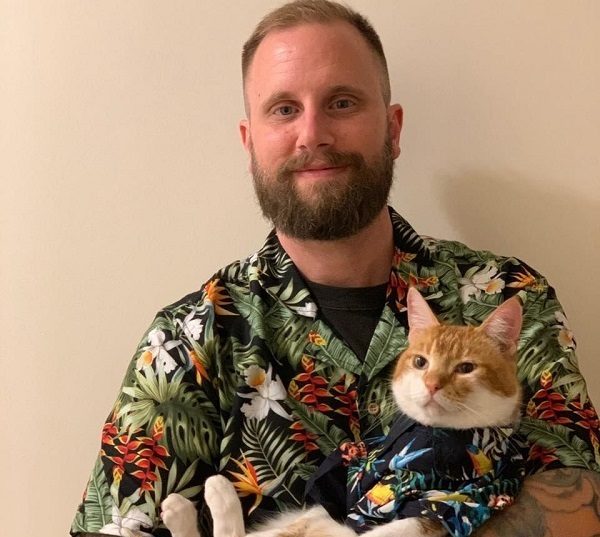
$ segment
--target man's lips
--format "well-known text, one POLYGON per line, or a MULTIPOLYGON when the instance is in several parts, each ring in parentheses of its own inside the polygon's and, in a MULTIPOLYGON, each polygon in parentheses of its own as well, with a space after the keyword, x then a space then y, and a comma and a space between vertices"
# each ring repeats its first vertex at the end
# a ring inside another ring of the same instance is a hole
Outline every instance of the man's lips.
POLYGON ((335 172, 345 169, 347 166, 343 165, 339 166, 321 165, 316 166, 315 165, 308 167, 294 170, 294 173, 299 174, 309 174, 318 175, 323 174, 323 175, 328 173, 335 172))

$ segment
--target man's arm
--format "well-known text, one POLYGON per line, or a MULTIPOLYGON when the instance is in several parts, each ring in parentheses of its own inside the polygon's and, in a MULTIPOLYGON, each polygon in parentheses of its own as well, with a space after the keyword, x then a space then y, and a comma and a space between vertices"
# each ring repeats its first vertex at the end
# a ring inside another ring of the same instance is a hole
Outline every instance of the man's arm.
POLYGON ((600 537, 600 474, 579 468, 562 468, 539 473, 529 477, 525 480, 523 488, 515 504, 505 511, 494 516, 476 533, 477 537, 600 537))

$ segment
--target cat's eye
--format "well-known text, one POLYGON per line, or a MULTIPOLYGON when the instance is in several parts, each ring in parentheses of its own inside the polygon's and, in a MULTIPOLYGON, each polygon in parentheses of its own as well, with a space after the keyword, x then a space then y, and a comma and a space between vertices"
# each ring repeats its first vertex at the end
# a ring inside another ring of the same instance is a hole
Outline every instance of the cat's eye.
POLYGON ((426 358, 420 355, 416 355, 413 360, 414 367, 418 369, 423 369, 427 366, 428 362, 426 358))
POLYGON ((455 369, 456 372, 460 374, 467 374, 473 372, 476 366, 473 363, 469 362, 465 362, 458 364, 455 369))

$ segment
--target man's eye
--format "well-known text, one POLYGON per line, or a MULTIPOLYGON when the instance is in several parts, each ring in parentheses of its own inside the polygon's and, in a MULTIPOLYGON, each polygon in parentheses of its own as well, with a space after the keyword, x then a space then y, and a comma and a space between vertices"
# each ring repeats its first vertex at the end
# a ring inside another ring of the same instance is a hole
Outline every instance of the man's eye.
POLYGON ((293 106, 289 105, 284 105, 277 107, 274 111, 275 116, 276 115, 283 116, 289 116, 294 114, 296 110, 297 109, 293 106))
POLYGON ((333 107, 334 109, 338 109, 338 110, 350 108, 354 106, 354 102, 352 100, 348 99, 339 99, 335 101, 334 100, 333 107))

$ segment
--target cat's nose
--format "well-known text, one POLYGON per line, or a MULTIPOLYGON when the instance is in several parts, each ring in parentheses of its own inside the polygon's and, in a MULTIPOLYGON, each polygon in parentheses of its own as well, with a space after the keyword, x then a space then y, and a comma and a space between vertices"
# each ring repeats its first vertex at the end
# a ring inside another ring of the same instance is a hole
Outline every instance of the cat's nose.
POLYGON ((440 383, 434 380, 435 381, 426 381, 425 384, 430 394, 433 395, 438 391, 442 388, 441 387, 440 383))

